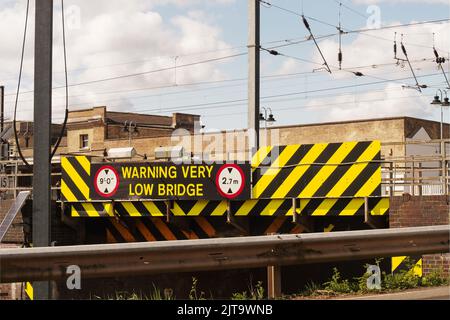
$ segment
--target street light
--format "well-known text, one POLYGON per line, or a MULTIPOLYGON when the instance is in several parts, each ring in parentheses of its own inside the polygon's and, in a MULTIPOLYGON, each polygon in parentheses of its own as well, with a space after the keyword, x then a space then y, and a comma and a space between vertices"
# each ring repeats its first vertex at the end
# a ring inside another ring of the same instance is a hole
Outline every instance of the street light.
POLYGON ((259 120, 265 122, 265 128, 267 128, 267 123, 272 123, 276 122, 276 120, 273 115, 273 112, 271 108, 267 108, 264 107, 260 108, 264 110, 264 114, 262 113, 259 114, 259 120), (270 112, 269 114, 268 116, 268 112, 270 112))
POLYGON ((129 145, 131 148, 131 138, 133 133, 137 133, 138 131, 137 127, 137 123, 133 121, 128 121, 128 120, 124 122, 123 132, 128 132, 129 138, 129 145))
POLYGON ((446 107, 450 106, 450 104, 448 96, 448 92, 445 90, 438 89, 431 104, 432 105, 440 105, 441 107, 441 113, 440 132, 440 139, 442 143, 443 137, 443 107, 446 107), (444 93, 445 94, 445 98, 443 98, 444 93))

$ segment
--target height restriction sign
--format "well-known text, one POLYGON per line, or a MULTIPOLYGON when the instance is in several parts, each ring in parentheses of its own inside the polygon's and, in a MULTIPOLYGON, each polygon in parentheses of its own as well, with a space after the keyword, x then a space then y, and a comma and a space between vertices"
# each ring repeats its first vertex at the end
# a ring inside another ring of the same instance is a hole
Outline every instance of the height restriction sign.
POLYGON ((164 200, 220 200, 224 199, 237 200, 246 200, 250 198, 250 173, 251 169, 249 163, 239 164, 221 164, 215 163, 209 164, 205 163, 195 164, 177 164, 170 162, 149 162, 131 163, 121 162, 104 164, 98 163, 91 164, 91 171, 93 175, 90 182, 90 199, 95 200, 164 200))
POLYGON ((245 177, 244 173, 240 167, 234 164, 226 164, 221 167, 218 171, 216 178, 216 185, 219 192, 223 197, 230 199, 236 198, 241 194, 244 189, 245 183, 245 177))
POLYGON ((115 194, 119 186, 120 179, 118 173, 114 167, 110 166, 102 166, 96 173, 94 181, 94 185, 95 189, 99 195, 106 198, 111 197, 115 194))

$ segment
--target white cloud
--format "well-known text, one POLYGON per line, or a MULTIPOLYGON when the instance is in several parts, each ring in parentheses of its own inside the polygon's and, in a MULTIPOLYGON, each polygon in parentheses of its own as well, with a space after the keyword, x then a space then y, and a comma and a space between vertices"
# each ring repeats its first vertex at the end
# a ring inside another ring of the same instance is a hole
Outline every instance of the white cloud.
MULTIPOLYGON (((198 0, 155 0, 151 1, 141 0, 69 0, 65 2, 66 9, 76 6, 81 14, 79 28, 67 28, 67 49, 69 70, 77 70, 70 73, 69 82, 74 83, 170 67, 175 65, 175 55, 179 55, 177 66, 192 62, 233 53, 229 44, 222 40, 221 29, 213 23, 213 19, 208 19, 208 14, 199 7, 169 19, 164 18, 158 11, 158 6, 173 5, 184 7, 209 5, 227 5, 235 0, 218 0, 214 1, 198 0), (206 52, 202 54, 190 55, 199 52, 206 52)), ((71 105, 85 108, 93 105, 114 105, 124 110, 132 105, 125 95, 121 96, 96 95, 100 92, 175 84, 175 70, 150 74, 146 76, 132 77, 117 81, 112 81, 86 86, 74 87, 70 89, 71 95, 79 97, 71 98, 71 105)), ((0 36, 2 49, 0 53, 0 79, 6 82, 8 92, 14 91, 18 70, 26 2, 22 0, 0 5, 0 36)), ((218 63, 198 65, 194 68, 181 68, 176 71, 177 83, 203 81, 221 79, 226 75, 218 63)), ((54 72, 54 86, 62 85, 64 81, 63 74, 57 71, 63 70, 60 11, 56 8, 54 19, 54 72)), ((30 8, 30 21, 24 72, 23 90, 32 89, 33 67, 34 8, 30 8)), ((19 117, 31 119, 32 95, 21 96, 19 117)), ((63 113, 63 89, 54 92, 54 111, 60 119, 63 113)), ((7 97, 7 112, 11 114, 13 97, 7 97)))

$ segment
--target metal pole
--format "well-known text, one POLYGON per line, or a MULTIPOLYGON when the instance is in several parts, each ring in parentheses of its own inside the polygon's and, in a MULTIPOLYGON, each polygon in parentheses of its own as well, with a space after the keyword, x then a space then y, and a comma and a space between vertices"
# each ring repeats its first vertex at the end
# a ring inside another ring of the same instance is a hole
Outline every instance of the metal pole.
POLYGON ((259 119, 260 87, 260 4, 259 0, 248 0, 248 64, 249 62, 248 71, 248 123, 249 145, 249 149, 253 155, 258 150, 260 137, 259 136, 259 119))
MULTIPOLYGON (((34 115, 33 186, 33 247, 45 247, 50 246, 51 200, 51 165, 50 161, 51 145, 51 120, 52 98, 52 46, 53 24, 53 0, 38 0, 35 5, 35 66, 34 89, 34 115)), ((48 282, 36 282, 33 284, 34 292, 34 297, 41 300, 50 299, 50 283, 48 282)))
POLYGON ((0 97, 0 132, 3 132, 4 128, 4 90, 5 90, 4 86, 0 86, 0 92, 1 90, 0 97))

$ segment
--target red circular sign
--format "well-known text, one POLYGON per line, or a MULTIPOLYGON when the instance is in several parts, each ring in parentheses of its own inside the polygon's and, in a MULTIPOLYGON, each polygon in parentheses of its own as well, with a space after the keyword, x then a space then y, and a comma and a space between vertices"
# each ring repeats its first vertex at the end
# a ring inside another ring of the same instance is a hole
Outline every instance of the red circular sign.
POLYGON ((245 176, 243 171, 238 165, 234 164, 224 164, 218 171, 216 177, 216 184, 217 190, 221 196, 226 198, 231 199, 238 197, 242 192, 244 188, 245 184, 245 176))
POLYGON ((101 196, 107 198, 112 197, 117 191, 119 186, 120 180, 119 175, 115 168, 111 166, 102 166, 95 174, 94 182, 94 186, 97 193, 101 196))

